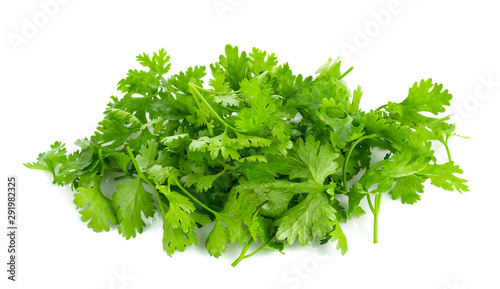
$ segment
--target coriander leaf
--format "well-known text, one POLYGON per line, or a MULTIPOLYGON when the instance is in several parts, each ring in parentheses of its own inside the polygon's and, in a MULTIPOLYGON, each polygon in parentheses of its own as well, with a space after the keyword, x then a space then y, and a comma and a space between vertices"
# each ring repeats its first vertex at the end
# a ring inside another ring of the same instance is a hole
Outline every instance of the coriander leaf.
POLYGON ((317 143, 312 135, 307 135, 305 142, 300 138, 297 141, 294 150, 299 158, 309 169, 311 178, 318 184, 323 184, 327 176, 334 174, 337 171, 338 165, 335 161, 339 156, 339 154, 334 152, 333 148, 329 145, 321 145, 319 141, 317 143))
POLYGON ((89 167, 92 161, 93 153, 93 147, 87 147, 81 151, 76 151, 68 155, 64 144, 56 141, 47 152, 39 154, 37 160, 39 161, 35 163, 25 163, 24 166, 31 169, 44 170, 53 174, 53 183, 62 186, 71 184, 75 181, 77 177, 85 173, 87 167, 89 167))
POLYGON ((365 198, 366 194, 362 194, 358 188, 356 187, 358 186, 353 186, 349 192, 347 193, 348 199, 348 210, 347 215, 350 220, 354 214, 356 217, 360 217, 360 216, 365 214, 365 212, 359 205, 361 201, 365 198))
POLYGON ((336 79, 340 77, 341 75, 340 69, 341 63, 340 58, 337 58, 333 63, 331 58, 329 58, 328 61, 317 69, 316 74, 319 74, 319 77, 324 77, 336 79))
POLYGON ((221 256, 221 255, 225 250, 227 246, 224 244, 228 244, 230 242, 228 229, 222 225, 221 219, 216 219, 215 224, 213 228, 206 239, 205 246, 210 255, 217 258, 221 256))
POLYGON ((336 245, 337 250, 340 250, 342 255, 344 255, 348 250, 348 248, 347 239, 340 226, 340 224, 338 220, 336 220, 334 227, 334 229, 329 233, 327 238, 324 241, 322 240, 322 244, 326 243, 329 240, 333 242, 337 241, 337 247, 336 245))
POLYGON ((276 236, 278 240, 286 240, 288 245, 292 245, 297 237, 301 245, 306 245, 309 241, 313 241, 313 232, 320 238, 324 238, 328 232, 332 230, 336 220, 335 211, 330 205, 326 196, 323 192, 308 194, 303 201, 291 208, 281 215, 281 217, 274 222, 274 225, 278 226, 276 236))
POLYGON ((427 81, 421 80, 419 84, 415 83, 411 88, 410 87, 408 96, 401 104, 404 108, 408 110, 419 111, 425 111, 430 112, 436 115, 440 113, 445 111, 445 106, 450 106, 450 101, 452 97, 448 92, 448 90, 443 90, 443 84, 433 84, 432 79, 425 80, 427 81))
POLYGON ((190 90, 188 86, 189 82, 193 82, 198 85, 202 85, 202 79, 206 74, 205 69, 206 71, 206 66, 196 66, 194 67, 189 67, 185 72, 181 72, 178 74, 171 76, 168 80, 169 83, 185 94, 190 94, 190 90))
POLYGON ((84 223, 90 220, 87 227, 92 229, 96 232, 109 231, 110 227, 108 221, 114 224, 118 224, 114 209, 111 200, 104 196, 101 190, 100 185, 103 178, 93 175, 90 183, 90 187, 78 187, 77 190, 79 193, 74 194, 74 198, 73 202, 78 208, 82 208, 89 204, 89 206, 85 209, 79 211, 82 216, 81 219, 84 223))
POLYGON ((99 145, 112 149, 119 147, 124 144, 127 139, 134 133, 140 130, 142 124, 140 120, 132 114, 126 111, 118 109, 109 109, 106 116, 103 121, 99 122, 99 126, 92 139, 96 141, 99 145))
POLYGON ((250 53, 249 52, 250 60, 249 58, 250 69, 254 75, 258 75, 265 71, 270 71, 276 66, 277 62, 277 58, 274 53, 268 55, 266 51, 262 51, 257 48, 254 47, 250 53))
POLYGON ((381 172, 383 176, 394 178, 398 178, 411 175, 417 173, 422 170, 427 166, 430 161, 430 157, 418 155, 411 150, 411 148, 405 148, 403 151, 397 152, 389 159, 385 162, 381 172))
POLYGON ((214 101, 220 104, 225 107, 230 106, 237 106, 239 105, 241 100, 240 100, 238 96, 233 94, 222 94, 218 95, 214 95, 214 101))
MULTIPOLYGON (((246 54, 246 52, 242 51, 240 56, 237 46, 225 45, 225 55, 221 55, 219 58, 219 63, 224 69, 226 77, 230 85, 233 90, 238 90, 240 81, 249 76, 249 59, 246 54)), ((215 65, 212 65, 212 71, 218 70, 215 65)))
POLYGON ((131 181, 127 181, 117 186, 117 191, 113 195, 113 206, 116 211, 119 223, 118 229, 120 234, 122 234, 127 240, 131 237, 135 238, 137 232, 142 233, 145 224, 140 213, 143 213, 146 218, 153 217, 156 207, 153 203, 153 198, 151 194, 144 189, 141 179, 138 176, 131 181))
POLYGON ((440 164, 429 165, 424 169, 417 173, 419 175, 427 177, 431 180, 431 184, 435 186, 440 187, 446 190, 451 191, 456 190, 461 193, 469 190, 467 185, 465 184, 467 181, 456 176, 453 174, 463 174, 463 172, 458 165, 454 165, 454 162, 446 162, 448 163, 440 164))
POLYGON ((425 178, 417 175, 409 175, 396 179, 396 185, 390 192, 393 200, 400 198, 402 203, 407 204, 413 204, 420 200, 420 194, 424 192, 423 189, 424 188, 423 183, 425 180, 425 178))
POLYGON ((176 250, 182 252, 184 251, 186 246, 190 246, 193 244, 197 245, 198 243, 196 235, 193 231, 184 232, 181 228, 174 228, 170 223, 163 221, 163 237, 162 242, 163 246, 163 250, 170 256, 174 254, 176 250))
POLYGON ((190 174, 184 176, 180 179, 184 184, 187 188, 193 186, 191 185, 195 185, 196 189, 196 191, 201 193, 202 192, 206 191, 212 187, 213 182, 221 176, 224 172, 223 170, 221 173, 213 175, 205 175, 200 173, 196 173, 190 174))
POLYGON ((154 53, 151 59, 148 54, 144 53, 141 55, 137 56, 137 60, 139 61, 141 65, 150 69, 150 71, 160 76, 161 76, 169 71, 171 66, 169 62, 170 61, 170 57, 162 47, 158 53, 154 53))
POLYGON ((258 238, 259 236, 260 238, 264 244, 267 244, 272 239, 269 225, 266 221, 265 218, 258 214, 255 214, 253 220, 252 224, 249 228, 251 235, 255 242, 258 238))
POLYGON ((140 170, 140 171, 144 172, 145 171, 154 164, 156 156, 157 156, 158 152, 158 144, 157 142, 153 140, 149 140, 147 146, 142 145, 139 151, 139 153, 135 158, 140 170))

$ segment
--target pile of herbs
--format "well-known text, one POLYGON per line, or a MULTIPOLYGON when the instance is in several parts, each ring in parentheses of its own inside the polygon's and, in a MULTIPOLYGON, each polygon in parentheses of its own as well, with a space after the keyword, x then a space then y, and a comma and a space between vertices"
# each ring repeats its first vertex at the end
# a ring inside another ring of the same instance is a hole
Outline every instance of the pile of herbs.
POLYGON ((62 143, 56 141, 48 151, 39 155, 37 162, 24 164, 27 168, 49 171, 53 176, 53 183, 75 189, 74 200, 83 221, 96 232, 107 231, 114 225, 126 240, 144 231, 145 219, 159 213, 163 222, 163 249, 169 256, 199 242, 195 230, 209 224, 213 226, 204 244, 210 256, 219 257, 230 243, 242 244, 242 253, 233 265, 263 249, 281 250, 297 241, 303 246, 317 238, 323 243, 334 241, 343 255, 347 250, 347 241, 340 225, 366 213, 359 204, 367 201, 374 216, 374 242, 377 242, 378 217, 383 193, 387 193, 406 204, 419 202, 426 181, 445 190, 468 191, 466 180, 456 177, 463 172, 451 159, 448 140, 454 133, 455 126, 449 123, 449 116, 442 116, 452 97, 441 85, 428 80, 421 80, 410 88, 406 99, 399 103, 390 102, 368 112, 360 110, 361 89, 349 90, 343 79, 352 68, 342 73, 339 60, 330 60, 318 69, 315 76, 294 75, 287 63, 278 65, 277 57, 255 48, 249 53, 241 52, 228 44, 217 62, 210 64, 210 77, 205 66, 196 66, 174 75, 166 76, 170 69, 170 57, 163 49, 153 55, 142 54, 136 57, 145 70, 129 70, 127 76, 118 83, 118 90, 124 94, 121 98, 112 96, 94 136, 74 142, 80 149, 69 154, 62 143), (438 163, 432 145, 443 145, 448 153, 447 162, 438 163), (107 177, 117 182, 115 192, 104 194, 100 185, 107 177), (382 151, 385 156, 377 159, 373 150, 382 151))

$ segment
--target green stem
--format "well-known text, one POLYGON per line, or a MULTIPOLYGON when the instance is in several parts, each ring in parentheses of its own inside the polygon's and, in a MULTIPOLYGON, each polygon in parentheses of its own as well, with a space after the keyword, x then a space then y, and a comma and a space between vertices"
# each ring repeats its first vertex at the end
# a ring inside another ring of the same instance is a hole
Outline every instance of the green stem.
POLYGON ((198 204, 216 216, 219 216, 220 218, 220 214, 217 212, 211 209, 196 198, 183 187, 177 179, 174 180, 174 181, 177 186, 190 198, 198 204))
POLYGON ((245 132, 230 125, 223 120, 206 100, 201 94, 193 83, 192 84, 191 82, 187 84, 193 89, 195 95, 201 99, 210 111, 222 124, 231 129, 234 131, 241 132, 245 132))
POLYGON ((377 194, 375 197, 374 219, 374 224, 373 239, 373 243, 378 243, 378 217, 380 209, 381 200, 382 194, 377 194))
MULTIPOLYGON (((212 136, 213 134, 213 132, 210 124, 207 119, 206 120, 205 114, 202 114, 203 119, 205 122, 207 127, 208 133, 209 131, 209 136, 212 136)), ((194 99, 197 105, 200 110, 200 112, 202 108, 197 98, 196 97, 192 98, 194 99)))
POLYGON ((452 160, 450 150, 448 145, 447 142, 442 142, 446 149, 447 154, 448 158, 448 161, 451 162, 452 162, 452 160))
POLYGON ((379 136, 378 134, 371 134, 373 135, 364 136, 356 140, 351 146, 345 158, 343 166, 343 190, 346 191, 347 191, 347 168, 348 162, 350 158, 355 147, 362 141, 366 139, 373 138, 375 138, 379 136))
POLYGON ((376 109, 377 110, 381 109, 382 108, 387 107, 387 104, 385 104, 381 106, 376 109))
POLYGON ((349 72, 353 70, 353 67, 350 67, 347 71, 342 74, 338 79, 341 79, 346 76, 349 72))
POLYGON ((224 167, 224 170, 232 170, 236 168, 231 166, 230 166, 217 158, 216 157, 215 161, 220 164, 224 167))
POLYGON ((198 89, 199 90, 205 91, 206 92, 215 94, 224 95, 234 94, 238 91, 232 92, 220 92, 213 90, 208 90, 193 83, 188 83, 190 84, 194 87, 198 89))
MULTIPOLYGON (((152 189, 154 192, 156 196, 159 203, 162 201, 161 200, 159 194, 154 185, 140 170, 132 151, 131 150, 131 149, 128 145, 126 148, 129 155, 137 172, 139 178, 146 182, 152 189)), ((159 206, 162 217, 166 214, 165 213, 162 206, 159 204, 159 206)))
POLYGON ((99 149, 98 152, 99 159, 101 163, 101 172, 100 176, 103 177, 105 169, 106 170, 116 172, 122 172, 122 170, 114 168, 109 167, 105 162, 104 159, 102 151, 102 149, 99 149))
POLYGON ((242 251, 239 256, 231 265, 234 267, 242 260, 248 257, 245 255, 248 250, 253 242, 253 238, 250 238, 250 239, 244 246, 242 250, 242 251))
POLYGON ((373 214, 375 214, 375 210, 371 200, 371 198, 369 194, 367 196, 367 200, 371 211, 372 211, 373 214))

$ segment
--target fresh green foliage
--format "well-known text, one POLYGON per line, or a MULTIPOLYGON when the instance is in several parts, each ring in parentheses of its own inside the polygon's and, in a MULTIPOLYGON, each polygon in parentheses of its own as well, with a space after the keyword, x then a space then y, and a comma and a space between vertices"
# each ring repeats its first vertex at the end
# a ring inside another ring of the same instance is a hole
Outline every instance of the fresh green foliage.
POLYGON ((94 134, 90 138, 76 141, 80 150, 68 154, 63 144, 56 142, 33 163, 26 163, 25 167, 51 172, 55 184, 62 186, 70 185, 75 192, 74 201, 83 221, 96 232, 107 231, 115 227, 126 240, 142 233, 146 224, 145 219, 159 214, 163 223, 163 249, 169 256, 199 242, 196 232, 199 228, 212 224, 204 244, 209 254, 217 258, 233 243, 243 244, 242 253, 232 266, 263 249, 282 250, 298 241, 302 246, 321 238, 321 244, 335 242, 343 255, 347 252, 347 239, 340 225, 364 214, 361 202, 366 201, 374 216, 374 242, 377 242, 378 214, 384 192, 408 205, 420 201, 426 181, 445 190, 469 191, 465 180, 457 176, 464 173, 451 159, 448 141, 455 129, 448 116, 442 116, 452 97, 442 86, 429 79, 414 84, 409 90, 408 97, 400 103, 389 102, 375 110, 365 111, 360 110, 361 88, 349 91, 344 78, 352 68, 342 73, 340 60, 329 60, 317 70, 316 76, 293 75, 288 63, 278 65, 277 57, 255 48, 249 53, 239 51, 238 47, 227 45, 218 62, 211 64, 208 72, 206 66, 196 66, 174 75, 166 76, 170 69, 170 57, 163 49, 153 55, 141 54, 137 58, 144 70, 132 70, 117 84, 122 97, 112 97, 94 134), (447 161, 440 162, 433 146, 441 143, 447 149, 447 161), (101 186, 103 180, 117 182, 113 192, 103 192, 101 186), (210 89, 203 84, 208 73, 210 89), (254 243, 259 244, 252 253, 247 253, 254 243), (384 158, 378 157, 374 150, 383 152, 384 158))

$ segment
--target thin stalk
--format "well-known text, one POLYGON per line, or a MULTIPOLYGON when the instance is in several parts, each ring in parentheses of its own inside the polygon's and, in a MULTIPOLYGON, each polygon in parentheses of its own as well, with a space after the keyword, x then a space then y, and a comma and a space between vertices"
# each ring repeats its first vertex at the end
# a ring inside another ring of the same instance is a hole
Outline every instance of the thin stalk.
POLYGON ((346 76, 349 72, 353 70, 353 67, 350 67, 347 71, 342 74, 338 79, 341 79, 346 76))
POLYGON ((447 143, 447 141, 442 141, 442 143, 445 147, 447 154, 449 163, 450 162, 452 161, 450 150, 449 147, 447 143))
POLYGON ((346 191, 347 191, 347 168, 348 162, 350 158, 355 147, 362 141, 366 139, 378 137, 380 135, 376 134, 371 134, 373 135, 364 136, 356 140, 351 146, 345 158, 343 166, 343 190, 346 191))
POLYGON ((217 216, 219 216, 221 215, 217 212, 211 209, 196 198, 183 187, 177 179, 174 180, 174 181, 177 186, 190 198, 198 204, 204 208, 208 211, 217 216))
MULTIPOLYGON (((211 128, 210 124, 206 118, 204 114, 202 116, 207 125, 207 129, 209 133, 209 136, 212 136, 213 134, 212 128, 211 128)), ((202 109, 202 108, 197 98, 195 96, 194 99, 196 103, 200 110, 202 109)))
POLYGON ((376 109, 376 110, 380 110, 379 109, 387 107, 387 104, 385 104, 381 106, 376 109))
POLYGON ((452 160, 450 151, 448 145, 445 145, 445 146, 447 153, 449 162, 453 161, 452 160))
MULTIPOLYGON (((128 145, 126 148, 129 155, 137 172, 139 178, 144 181, 151 187, 155 194, 157 198, 158 202, 162 202, 161 201, 159 194, 154 185, 142 172, 139 168, 139 167, 133 154, 130 147, 128 145)), ((166 214, 165 213, 162 206, 159 203, 159 206, 162 217, 166 214)))
POLYGON ((109 167, 105 162, 104 159, 102 152, 102 149, 99 149, 98 152, 99 159, 101 163, 101 172, 100 176, 103 177, 105 169, 106 170, 116 172, 122 172, 122 170, 114 168, 109 167))
POLYGON ((371 200, 371 198, 369 194, 367 196, 367 200, 371 211, 372 211, 373 214, 375 214, 375 210, 371 200))
POLYGON ((374 222, 373 241, 373 243, 378 243, 378 217, 380 209, 381 200, 382 194, 377 194, 375 198, 375 203, 374 222))
POLYGON ((217 158, 216 157, 215 161, 220 164, 224 167, 224 170, 231 170, 235 169, 234 167, 230 166, 217 158))
POLYGON ((234 267, 241 261, 249 256, 245 256, 246 253, 252 244, 253 242, 253 238, 250 238, 250 239, 244 246, 242 250, 242 251, 239 256, 231 265, 234 267))
POLYGON ((254 255, 263 249, 267 246, 267 242, 266 244, 263 244, 253 252, 249 254, 242 256, 241 254, 240 257, 231 264, 234 267, 241 261, 244 259, 248 258, 254 255))
POLYGON ((245 132, 230 125, 223 120, 206 100, 201 94, 198 90, 194 84, 190 83, 187 84, 193 89, 195 95, 201 99, 210 111, 222 124, 231 129, 234 131, 241 132, 245 132))
POLYGON ((189 83, 193 86, 198 89, 206 92, 215 94, 224 95, 234 94, 238 91, 232 92, 220 92, 213 90, 208 90, 193 83, 189 83))

